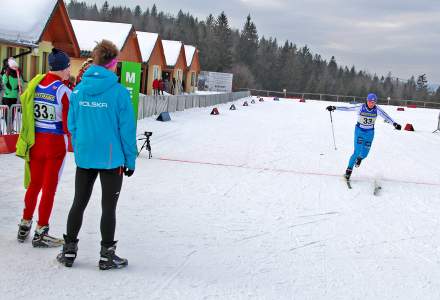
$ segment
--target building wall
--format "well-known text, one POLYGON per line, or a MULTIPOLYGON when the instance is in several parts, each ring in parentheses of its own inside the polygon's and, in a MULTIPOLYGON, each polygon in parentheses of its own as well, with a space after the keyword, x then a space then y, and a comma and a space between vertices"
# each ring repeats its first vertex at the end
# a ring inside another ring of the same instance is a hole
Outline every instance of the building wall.
POLYGON ((71 57, 79 57, 79 50, 73 30, 63 1, 58 0, 58 4, 50 19, 42 36, 40 41, 47 41, 52 43, 54 47, 61 49, 71 57))
POLYGON ((153 49, 152 53, 148 62, 148 72, 147 77, 143 80, 146 80, 146 84, 147 92, 148 96, 153 94, 152 84, 155 78, 154 75, 154 71, 156 67, 158 71, 157 74, 158 79, 162 78, 162 71, 165 67, 165 64, 163 50, 161 46, 160 40, 158 39, 153 49))
POLYGON ((79 58, 71 58, 71 75, 75 77, 75 79, 78 74, 80 69, 82 64, 86 61, 87 57, 83 57, 79 58))
MULTIPOLYGON (((38 48, 33 49, 33 52, 24 56, 20 57, 16 59, 19 64, 22 68, 23 78, 27 81, 31 80, 35 75, 48 72, 48 56, 51 51, 53 47, 51 42, 42 41, 38 46, 38 48)), ((8 56, 8 51, 12 56, 22 52, 30 50, 28 48, 18 47, 14 45, 4 44, 0 44, 0 56, 1 64, 8 56), (8 48, 13 50, 8 50, 8 48)))
POLYGON ((121 61, 126 61, 142 63, 142 57, 139 48, 136 34, 134 30, 132 30, 118 58, 121 61))
POLYGON ((174 78, 176 78, 176 84, 181 84, 186 74, 183 73, 186 72, 187 65, 186 64, 184 51, 182 46, 177 62, 173 69, 171 69, 172 78, 170 78, 171 81, 173 77, 174 78))
POLYGON ((197 86, 197 84, 198 76, 200 72, 200 64, 198 51, 197 48, 195 54, 194 52, 193 60, 186 74, 185 85, 185 92, 190 93, 194 93, 197 86), (194 73, 194 82, 190 82, 192 77, 194 73))

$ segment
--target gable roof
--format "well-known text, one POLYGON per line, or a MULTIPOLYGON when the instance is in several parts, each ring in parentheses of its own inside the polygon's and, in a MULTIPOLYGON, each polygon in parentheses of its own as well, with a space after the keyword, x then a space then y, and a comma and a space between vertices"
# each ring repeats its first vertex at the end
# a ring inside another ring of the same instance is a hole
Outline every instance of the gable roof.
POLYGON ((150 58, 156 43, 159 37, 158 33, 153 33, 137 31, 136 33, 138 38, 139 46, 141 51, 142 57, 142 61, 144 62, 148 62, 150 58))
POLYGON ((178 60, 183 44, 183 43, 179 41, 163 40, 162 41, 165 55, 166 63, 169 66, 175 66, 178 60))
POLYGON ((46 27, 59 2, 58 0, 34 0, 25 2, 24 1, 13 1, 0 1, 0 10, 2 13, 0 20, 0 40, 26 46, 36 47, 39 42, 46 27))
POLYGON ((196 49, 197 48, 191 45, 185 45, 184 47, 186 59, 187 65, 187 67, 189 67, 193 64, 192 63, 196 49))
POLYGON ((72 25, 76 35, 80 49, 82 54, 90 53, 95 47, 97 42, 101 41, 102 39, 106 39, 111 41, 117 46, 119 50, 122 50, 128 38, 133 27, 132 24, 121 23, 105 22, 96 21, 76 20, 72 20, 72 25))

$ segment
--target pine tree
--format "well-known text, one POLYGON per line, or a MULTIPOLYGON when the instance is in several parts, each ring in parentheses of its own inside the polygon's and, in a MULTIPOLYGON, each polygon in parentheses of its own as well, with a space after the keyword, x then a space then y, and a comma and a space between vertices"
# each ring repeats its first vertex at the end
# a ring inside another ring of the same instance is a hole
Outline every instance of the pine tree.
POLYGON ((439 102, 440 102, 440 86, 439 86, 436 91, 434 95, 434 101, 439 102))
POLYGON ((417 83, 416 94, 416 98, 419 100, 427 100, 429 94, 427 82, 428 82, 426 78, 426 74, 425 74, 418 76, 417 83))
POLYGON ((338 65, 333 56, 328 63, 319 54, 315 54, 306 46, 297 50, 296 45, 288 41, 280 46, 275 38, 259 38, 256 27, 249 14, 241 31, 230 28, 227 17, 223 12, 216 18, 210 14, 205 21, 200 21, 189 14, 180 10, 176 17, 158 10, 155 4, 143 12, 139 5, 133 8, 117 6, 109 6, 108 0, 99 8, 95 5, 88 6, 86 2, 82 1, 70 0, 66 7, 72 19, 80 19, 102 21, 131 23, 139 30, 159 33, 164 39, 181 40, 186 44, 196 45, 199 50, 202 69, 212 71, 232 71, 237 73, 237 79, 234 83, 237 88, 254 86, 270 90, 280 90, 286 88, 288 91, 353 95, 365 97, 368 92, 376 92, 381 98, 390 96, 394 99, 402 99, 440 101, 440 89, 435 92, 429 91, 426 85, 418 85, 414 77, 408 80, 393 79, 390 73, 386 76, 371 75, 365 71, 356 72, 354 66, 350 68, 338 65))
POLYGON ((104 18, 102 19, 106 21, 110 20, 109 15, 110 17, 109 12, 109 5, 107 1, 106 0, 101 8, 100 13, 100 15, 104 18))
POLYGON ((137 18, 139 18, 141 16, 142 12, 141 8, 138 4, 135 8, 134 12, 134 16, 137 18))
POLYGON ((223 72, 231 69, 232 63, 232 46, 231 31, 227 17, 223 11, 217 18, 215 23, 214 30, 215 39, 214 42, 217 61, 216 60, 217 67, 216 71, 223 72))
POLYGON ((248 15, 245 24, 241 33, 238 45, 238 57, 239 61, 245 64, 252 70, 256 70, 255 63, 256 63, 258 47, 258 37, 257 30, 255 24, 251 21, 251 17, 252 16, 248 15))
POLYGON ((151 16, 153 17, 157 17, 158 14, 156 4, 153 4, 151 11, 151 16))

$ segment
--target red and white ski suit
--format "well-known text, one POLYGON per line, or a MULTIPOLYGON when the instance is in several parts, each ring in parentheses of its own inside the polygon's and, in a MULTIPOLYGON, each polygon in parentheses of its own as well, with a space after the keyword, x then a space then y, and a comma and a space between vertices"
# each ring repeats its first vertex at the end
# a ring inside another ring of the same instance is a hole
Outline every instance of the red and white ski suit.
POLYGON ((49 220, 54 202, 54 198, 59 179, 61 175, 67 148, 67 117, 69 106, 69 99, 71 91, 61 82, 61 78, 54 74, 48 73, 36 88, 34 100, 35 134, 35 143, 30 151, 30 166, 31 180, 24 199, 25 205, 23 213, 23 219, 28 220, 32 219, 36 207, 38 196, 41 190, 41 196, 38 211, 38 226, 49 226, 49 220))

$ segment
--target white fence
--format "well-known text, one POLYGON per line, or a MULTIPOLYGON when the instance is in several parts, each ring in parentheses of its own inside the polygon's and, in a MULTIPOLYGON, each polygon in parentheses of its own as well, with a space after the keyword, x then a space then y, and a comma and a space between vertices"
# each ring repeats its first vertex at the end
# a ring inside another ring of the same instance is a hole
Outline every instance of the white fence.
POLYGON ((251 93, 248 91, 241 92, 206 95, 192 95, 170 96, 148 96, 141 94, 139 100, 138 115, 138 119, 142 119, 148 117, 159 114, 162 112, 174 112, 197 107, 207 107, 229 102, 235 101, 242 98, 249 97, 251 93))
MULTIPOLYGON (((300 98, 305 99, 325 101, 342 102, 352 102, 361 103, 365 101, 365 97, 354 96, 311 93, 292 92, 286 91, 271 91, 267 90, 245 89, 250 91, 253 96, 280 97, 278 98, 300 98)), ((413 106, 427 108, 440 108, 440 102, 433 102, 419 101, 402 99, 398 99, 378 98, 378 104, 386 105, 405 106, 411 105, 413 106)))
MULTIPOLYGON (((201 95, 164 96, 146 96, 141 94, 139 100, 138 115, 138 119, 142 119, 148 117, 159 114, 162 112, 174 112, 197 107, 208 107, 223 103, 231 102, 243 98, 251 96, 249 91, 243 91, 245 92, 227 93, 223 94, 201 95)), ((5 105, 0 105, 0 135, 16 133, 19 133, 21 129, 22 117, 20 104, 11 105, 11 108, 5 105)))

